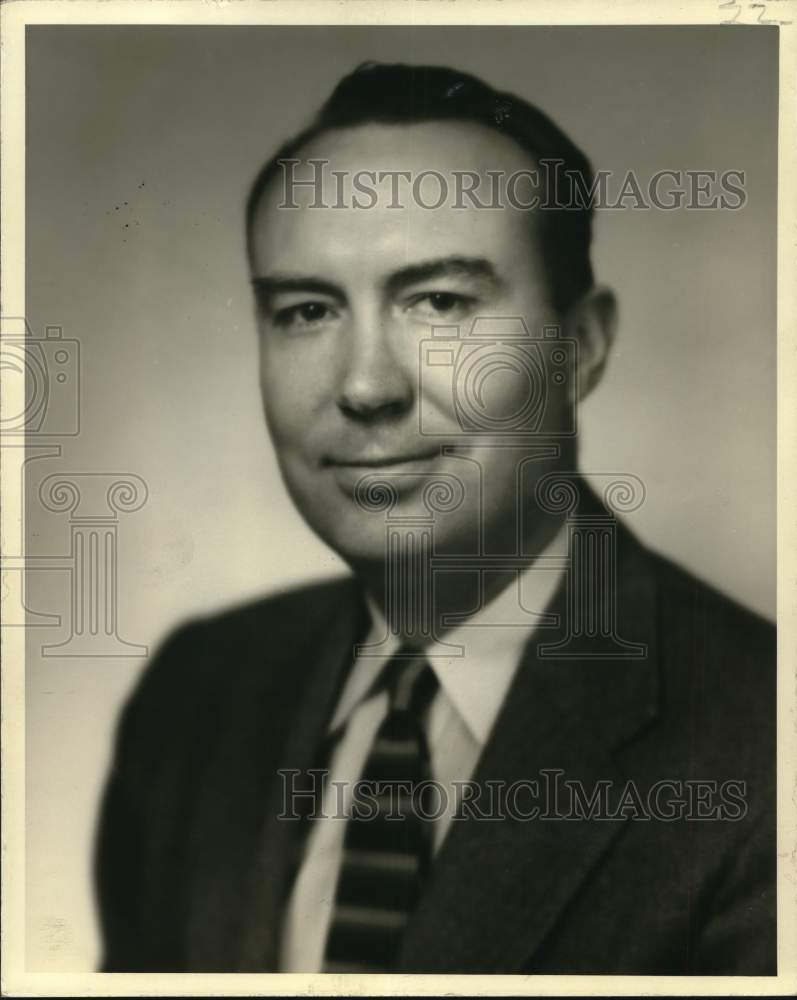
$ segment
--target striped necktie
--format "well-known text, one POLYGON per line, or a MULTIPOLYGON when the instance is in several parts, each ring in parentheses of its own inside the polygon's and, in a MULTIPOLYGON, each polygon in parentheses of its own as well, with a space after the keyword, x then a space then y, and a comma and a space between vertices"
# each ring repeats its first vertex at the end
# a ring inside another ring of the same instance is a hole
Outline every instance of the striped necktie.
POLYGON ((407 920, 416 906, 431 859, 432 823, 418 815, 420 784, 430 779, 429 754, 421 720, 438 686, 436 675, 422 655, 402 649, 388 662, 379 678, 389 695, 389 709, 376 734, 355 792, 344 838, 344 853, 337 884, 333 912, 324 958, 323 972, 388 972, 394 966, 407 920))

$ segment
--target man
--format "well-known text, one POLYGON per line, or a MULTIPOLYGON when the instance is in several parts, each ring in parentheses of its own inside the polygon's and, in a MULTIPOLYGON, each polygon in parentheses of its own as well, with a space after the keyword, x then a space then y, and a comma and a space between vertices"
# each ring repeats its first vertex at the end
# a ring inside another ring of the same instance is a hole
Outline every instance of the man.
POLYGON ((279 595, 182 628, 166 642, 125 709, 101 819, 97 869, 107 971, 279 971, 705 974, 775 974, 774 629, 640 544, 615 518, 616 507, 641 502, 642 486, 633 476, 595 477, 602 500, 575 473, 579 403, 600 380, 616 326, 614 297, 594 282, 590 261, 589 163, 553 123, 529 104, 451 69, 368 65, 343 80, 312 124, 262 168, 247 203, 248 251, 256 299, 264 412, 286 486, 309 526, 352 566, 354 577, 279 595), (571 199, 552 185, 569 180, 571 199))

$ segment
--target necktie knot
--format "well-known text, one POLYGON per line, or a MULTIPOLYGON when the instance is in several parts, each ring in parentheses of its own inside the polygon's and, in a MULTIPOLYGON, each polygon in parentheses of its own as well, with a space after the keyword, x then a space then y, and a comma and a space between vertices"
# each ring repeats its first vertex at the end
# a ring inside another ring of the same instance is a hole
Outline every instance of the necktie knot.
POLYGON ((402 647, 386 664, 383 671, 383 682, 389 696, 391 711, 406 712, 419 719, 440 685, 436 675, 422 652, 402 647))

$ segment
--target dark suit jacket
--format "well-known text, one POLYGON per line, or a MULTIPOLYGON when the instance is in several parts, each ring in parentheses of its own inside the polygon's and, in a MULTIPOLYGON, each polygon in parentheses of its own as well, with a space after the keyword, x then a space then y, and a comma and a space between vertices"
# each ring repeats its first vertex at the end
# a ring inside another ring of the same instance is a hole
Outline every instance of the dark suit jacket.
MULTIPOLYGON (((740 820, 497 821, 455 821, 435 861, 424 896, 406 931, 398 971, 416 972, 588 974, 775 974, 775 646, 772 626, 648 550, 621 527, 618 564, 618 631, 626 640, 647 644, 645 660, 548 660, 537 655, 537 643, 555 638, 557 629, 539 631, 528 646, 473 779, 479 781, 539 778, 540 769, 560 769, 590 789, 600 779, 619 789, 632 779, 643 795, 658 780, 745 781, 746 815, 740 820)), ((274 971, 281 919, 290 882, 299 824, 279 819, 283 791, 276 769, 311 767, 364 620, 358 584, 348 579, 286 593, 181 628, 169 639, 146 672, 123 713, 100 823, 96 868, 107 971, 274 971)), ((565 620, 564 584, 549 609, 565 620)))

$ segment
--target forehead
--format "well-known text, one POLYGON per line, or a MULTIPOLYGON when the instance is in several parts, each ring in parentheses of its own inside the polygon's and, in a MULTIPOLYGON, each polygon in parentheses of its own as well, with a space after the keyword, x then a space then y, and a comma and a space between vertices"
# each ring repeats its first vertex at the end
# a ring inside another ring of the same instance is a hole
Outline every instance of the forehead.
MULTIPOLYGON (((502 268, 534 266, 539 251, 536 212, 509 207, 502 195, 500 208, 477 207, 469 196, 456 193, 471 186, 479 203, 489 205, 512 174, 535 169, 535 163, 515 142, 482 125, 466 122, 430 122, 410 125, 371 124, 321 133, 299 151, 293 176, 295 181, 321 177, 323 207, 311 207, 318 191, 310 185, 289 184, 289 176, 281 167, 260 201, 252 222, 253 267, 258 274, 273 270, 329 271, 357 268, 375 274, 431 257, 457 255, 486 257, 502 268), (376 204, 360 189, 357 184, 376 189, 376 204), (309 160, 325 161, 315 174, 309 160), (444 190, 447 194, 440 207, 427 207, 439 201, 444 190), (355 207, 353 199, 369 207, 355 207)), ((533 190, 527 176, 518 187, 519 198, 528 200, 533 190)))

